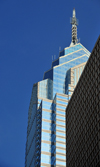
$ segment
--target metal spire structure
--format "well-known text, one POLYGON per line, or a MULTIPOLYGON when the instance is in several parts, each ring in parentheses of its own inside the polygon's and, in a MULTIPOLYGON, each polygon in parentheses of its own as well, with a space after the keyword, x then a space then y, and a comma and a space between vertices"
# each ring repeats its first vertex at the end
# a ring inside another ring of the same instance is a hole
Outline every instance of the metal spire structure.
POLYGON ((71 19, 70 18, 70 22, 72 25, 72 40, 70 46, 72 46, 76 44, 78 40, 77 39, 77 29, 78 21, 76 17, 75 7, 73 10, 73 15, 71 19))

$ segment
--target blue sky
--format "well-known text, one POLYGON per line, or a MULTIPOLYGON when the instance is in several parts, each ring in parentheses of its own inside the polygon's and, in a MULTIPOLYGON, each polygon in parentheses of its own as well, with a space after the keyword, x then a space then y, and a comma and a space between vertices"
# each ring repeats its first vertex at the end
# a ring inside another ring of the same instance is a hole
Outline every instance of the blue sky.
POLYGON ((63 0, 0 0, 0 167, 24 167, 25 157, 25 148, 27 127, 28 115, 28 111, 33 83, 39 82, 43 78, 43 74, 46 70, 51 69, 52 55, 56 55, 57 59, 59 52, 59 47, 61 47, 61 51, 65 47, 69 46, 71 41, 71 32, 70 17, 72 17, 72 11, 75 6, 76 12, 76 16, 79 20, 78 33, 78 38, 80 38, 80 42, 91 52, 98 37, 100 33, 100 0, 89 0, 85 1, 81 0, 69 0, 71 1, 63 0))

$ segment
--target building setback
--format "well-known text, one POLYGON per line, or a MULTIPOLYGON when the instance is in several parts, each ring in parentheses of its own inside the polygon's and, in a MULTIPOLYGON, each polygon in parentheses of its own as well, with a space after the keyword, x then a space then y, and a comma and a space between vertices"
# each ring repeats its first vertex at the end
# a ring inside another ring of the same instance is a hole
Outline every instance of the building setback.
POLYGON ((82 74, 73 94, 70 100, 66 110, 66 166, 69 167, 100 167, 100 35, 91 54, 82 74))
POLYGON ((66 167, 66 114, 65 110, 68 103, 81 74, 88 59, 90 55, 90 52, 80 43, 78 43, 77 36, 77 25, 78 23, 76 18, 75 9, 73 9, 73 16, 71 20, 72 28, 72 38, 70 46, 65 48, 59 53, 59 57, 55 60, 52 63, 51 69, 45 72, 44 75, 43 80, 36 83, 33 86, 29 109, 28 114, 27 140, 26 144, 25 167, 46 167, 56 166, 62 167, 66 167))

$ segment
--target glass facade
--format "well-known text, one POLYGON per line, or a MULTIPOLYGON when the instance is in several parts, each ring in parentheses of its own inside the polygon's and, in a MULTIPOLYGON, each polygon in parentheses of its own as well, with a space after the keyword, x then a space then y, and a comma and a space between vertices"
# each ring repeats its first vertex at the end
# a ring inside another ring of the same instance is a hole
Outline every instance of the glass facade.
POLYGON ((66 106, 67 106, 75 88, 84 68, 87 61, 90 55, 90 53, 81 43, 77 43, 77 20, 75 14, 75 9, 73 9, 73 18, 71 19, 72 29, 72 40, 70 46, 65 48, 59 53, 59 57, 54 61, 52 62, 51 69, 50 69, 44 73, 43 80, 36 83, 33 86, 28 115, 27 139, 26 146, 25 163, 25 167, 48 167, 53 166, 66 167, 66 111, 66 106))
POLYGON ((55 165, 60 167, 61 166, 66 166, 66 115, 65 110, 71 96, 78 81, 90 54, 90 53, 84 46, 79 43, 77 44, 69 47, 60 52, 59 57, 58 59, 53 62, 52 63, 52 68, 48 71, 44 73, 44 75, 43 80, 33 85, 33 87, 28 116, 27 140, 26 145, 26 154, 25 165, 26 167, 30 167, 41 166, 41 167, 55 165))

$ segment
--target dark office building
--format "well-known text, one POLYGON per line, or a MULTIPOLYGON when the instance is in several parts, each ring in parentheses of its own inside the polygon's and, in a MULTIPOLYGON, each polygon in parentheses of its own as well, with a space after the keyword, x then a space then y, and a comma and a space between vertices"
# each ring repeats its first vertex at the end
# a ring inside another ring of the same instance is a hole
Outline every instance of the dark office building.
POLYGON ((100 35, 91 54, 86 65, 77 85, 73 94, 70 100, 66 110, 66 166, 69 167, 100 167, 100 35))

